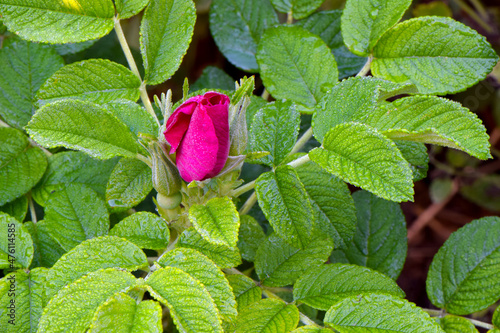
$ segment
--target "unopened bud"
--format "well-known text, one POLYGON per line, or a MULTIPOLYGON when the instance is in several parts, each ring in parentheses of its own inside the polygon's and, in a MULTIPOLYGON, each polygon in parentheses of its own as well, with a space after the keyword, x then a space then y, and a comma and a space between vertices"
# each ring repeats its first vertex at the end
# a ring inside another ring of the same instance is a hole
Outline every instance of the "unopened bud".
POLYGON ((229 112, 229 121, 230 143, 230 147, 229 156, 235 156, 240 155, 246 150, 248 137, 246 119, 246 110, 250 102, 250 97, 245 96, 240 99, 238 103, 234 105, 230 105, 229 112))
MULTIPOLYGON (((182 184, 182 180, 175 164, 167 157, 165 144, 154 141, 149 143, 149 149, 152 159, 152 180, 153 186, 161 196, 168 198, 179 194, 182 184)), ((178 205, 180 203, 180 199, 177 204, 178 205)))

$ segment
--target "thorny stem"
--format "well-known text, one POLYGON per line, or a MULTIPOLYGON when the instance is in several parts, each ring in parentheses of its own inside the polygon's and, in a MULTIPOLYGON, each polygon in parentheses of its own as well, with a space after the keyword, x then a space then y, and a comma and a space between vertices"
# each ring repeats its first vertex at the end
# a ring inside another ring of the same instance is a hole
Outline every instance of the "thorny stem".
POLYGON ((365 64, 362 68, 358 73, 355 77, 364 76, 369 72, 372 60, 373 60, 373 57, 370 55, 368 58, 367 62, 365 64))
MULTIPOLYGON (((488 329, 492 329, 495 327, 491 324, 489 324, 481 321, 466 317, 462 317, 468 320, 476 326, 488 329)), ((443 317, 447 315, 447 313, 443 310, 438 310, 422 308, 425 312, 427 312, 430 316, 437 317, 443 317)))
POLYGON ((139 90, 141 99, 146 109, 153 117, 156 121, 160 127, 160 124, 154 111, 146 90, 146 84, 143 82, 138 69, 127 42, 121 26, 119 18, 115 16, 114 23, 114 28, 118 38, 119 42, 132 72, 141 80, 141 84, 139 90))
POLYGON ((296 143, 292 149, 290 153, 291 154, 293 154, 299 151, 309 140, 312 137, 313 133, 312 127, 308 129, 296 143))

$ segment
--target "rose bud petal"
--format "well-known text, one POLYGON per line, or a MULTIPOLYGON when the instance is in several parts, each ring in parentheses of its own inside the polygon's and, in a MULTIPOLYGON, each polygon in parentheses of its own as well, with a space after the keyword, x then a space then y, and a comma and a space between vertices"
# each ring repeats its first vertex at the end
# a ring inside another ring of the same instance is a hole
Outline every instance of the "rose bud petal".
POLYGON ((228 157, 230 145, 229 136, 228 110, 230 101, 226 95, 214 92, 208 92, 201 96, 196 96, 189 99, 176 109, 167 121, 166 128, 164 133, 166 141, 171 145, 170 154, 176 153, 176 163, 182 178, 187 182, 195 180, 200 181, 217 176, 224 166, 228 157))

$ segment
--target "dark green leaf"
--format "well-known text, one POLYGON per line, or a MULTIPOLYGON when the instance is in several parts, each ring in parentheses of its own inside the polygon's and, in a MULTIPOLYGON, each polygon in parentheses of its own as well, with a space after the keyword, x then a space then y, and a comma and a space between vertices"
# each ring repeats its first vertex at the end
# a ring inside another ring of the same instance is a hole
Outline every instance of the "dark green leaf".
POLYGON ((0 269, 13 268, 11 267, 20 268, 28 268, 33 258, 34 248, 32 239, 28 231, 23 224, 19 222, 14 218, 4 213, 0 213, 0 233, 3 237, 0 237, 0 269))
POLYGON ((202 89, 211 89, 215 88, 229 91, 234 89, 235 85, 233 79, 221 69, 213 66, 206 66, 201 75, 194 84, 191 85, 189 89, 190 93, 195 92, 202 89))
POLYGON ((0 207, 0 212, 6 213, 7 214, 15 218, 20 222, 23 222, 26 216, 28 208, 28 200, 26 196, 22 196, 0 207))
POLYGON ((429 156, 427 152, 427 147, 423 143, 408 141, 398 140, 394 140, 394 142, 400 151, 402 155, 408 162, 412 171, 413 177, 413 181, 417 181, 425 178, 427 174, 428 168, 429 156))
POLYGON ((319 7, 320 7, 324 0, 271 0, 273 5, 279 12, 292 14, 294 19, 300 19, 304 18, 308 16, 312 13, 319 7))
POLYGON ((238 246, 240 250, 243 259, 253 262, 254 261, 256 252, 259 246, 265 239, 265 235, 263 229, 255 219, 249 215, 244 215, 240 217, 240 224, 238 246))
POLYGON ((34 247, 34 255, 31 267, 52 267, 59 258, 66 252, 54 238, 50 233, 50 228, 43 219, 35 224, 32 222, 26 222, 24 225, 29 232, 32 238, 34 247))

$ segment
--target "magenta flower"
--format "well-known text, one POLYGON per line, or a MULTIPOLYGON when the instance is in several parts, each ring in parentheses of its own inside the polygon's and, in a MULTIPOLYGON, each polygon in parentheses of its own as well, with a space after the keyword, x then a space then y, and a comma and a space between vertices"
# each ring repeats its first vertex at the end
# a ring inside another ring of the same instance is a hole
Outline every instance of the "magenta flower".
POLYGON ((176 153, 176 163, 181 176, 187 183, 195 180, 200 181, 217 176, 224 166, 228 157, 230 145, 229 136, 228 110, 230 102, 228 96, 214 92, 209 92, 190 98, 175 110, 166 123, 165 138, 171 146, 170 154, 176 153))

